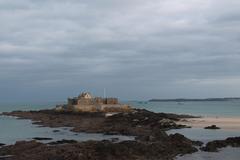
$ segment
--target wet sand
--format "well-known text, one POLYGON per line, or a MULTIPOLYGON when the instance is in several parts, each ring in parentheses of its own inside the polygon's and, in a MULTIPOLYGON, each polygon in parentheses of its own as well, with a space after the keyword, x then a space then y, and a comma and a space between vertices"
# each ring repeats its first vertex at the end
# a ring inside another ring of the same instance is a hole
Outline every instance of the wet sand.
POLYGON ((178 123, 190 126, 194 128, 203 128, 211 125, 215 125, 221 128, 221 129, 228 130, 232 130, 237 131, 235 130, 240 130, 240 117, 204 117, 200 118, 193 118, 183 119, 178 122, 178 123))

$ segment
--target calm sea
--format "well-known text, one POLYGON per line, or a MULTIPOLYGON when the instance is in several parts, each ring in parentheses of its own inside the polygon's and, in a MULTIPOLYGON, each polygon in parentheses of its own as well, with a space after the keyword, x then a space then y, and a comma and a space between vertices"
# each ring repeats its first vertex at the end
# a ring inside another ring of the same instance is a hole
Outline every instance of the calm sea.
MULTIPOLYGON (((57 128, 59 132, 53 132, 56 128, 40 127, 33 125, 30 120, 18 120, 13 117, 0 116, 0 143, 12 144, 19 140, 30 140, 34 137, 44 137, 53 138, 53 141, 57 140, 66 139, 74 139, 80 141, 91 140, 89 139, 98 140, 115 138, 119 138, 122 140, 132 140, 134 137, 120 136, 111 136, 99 134, 74 133, 69 131, 69 128, 57 128)), ((236 100, 232 101, 226 101, 186 102, 182 103, 172 102, 157 102, 135 101, 131 101, 125 102, 137 108, 141 108, 153 111, 154 112, 163 112, 170 113, 185 114, 207 116, 239 117, 240 117, 240 100, 236 100)), ((240 131, 231 131, 219 130, 215 131, 200 129, 182 129, 178 130, 172 130, 168 132, 170 134, 175 133, 179 133, 183 134, 187 137, 194 140, 200 140, 206 143, 207 142, 213 140, 220 139, 224 139, 228 137, 240 136, 240 131)), ((240 158, 240 149, 236 148, 225 148, 227 149, 222 149, 222 151, 218 153, 214 153, 198 152, 194 154, 181 157, 177 158, 177 160, 194 160, 192 159, 201 160, 226 160, 224 159, 239 160, 240 158)), ((52 108, 60 102, 51 102, 49 103, 37 103, 33 104, 29 103, 8 104, 0 103, 0 112, 7 112, 15 110, 36 110, 52 108)))
POLYGON ((150 110, 154 112, 164 112, 168 113, 187 114, 193 115, 210 116, 214 116, 235 117, 240 117, 240 100, 234 100, 230 101, 214 101, 188 102, 180 102, 182 103, 174 102, 155 102, 135 101, 131 101, 127 103, 138 108, 142 108, 150 110))

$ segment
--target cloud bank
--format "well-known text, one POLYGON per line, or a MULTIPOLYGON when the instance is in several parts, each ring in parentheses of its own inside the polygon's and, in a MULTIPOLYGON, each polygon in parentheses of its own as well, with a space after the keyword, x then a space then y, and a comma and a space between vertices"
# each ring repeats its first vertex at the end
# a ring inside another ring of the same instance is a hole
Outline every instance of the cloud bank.
POLYGON ((135 99, 162 98, 197 97, 211 97, 240 96, 240 2, 235 0, 161 0, 157 1, 153 0, 126 0, 118 1, 110 0, 94 1, 80 0, 44 0, 40 1, 30 0, 0 0, 0 101, 23 100, 61 100, 85 90, 91 91, 95 94, 101 96, 105 87, 109 96, 117 96, 124 100, 135 99))

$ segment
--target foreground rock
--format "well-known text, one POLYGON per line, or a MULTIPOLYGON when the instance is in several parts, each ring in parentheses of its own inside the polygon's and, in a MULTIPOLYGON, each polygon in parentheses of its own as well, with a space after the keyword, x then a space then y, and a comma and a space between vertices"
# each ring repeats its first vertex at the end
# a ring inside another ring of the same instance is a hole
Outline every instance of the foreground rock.
POLYGON ((109 141, 97 141, 77 142, 73 141, 59 145, 50 145, 44 144, 34 141, 27 142, 25 141, 18 142, 14 145, 1 148, 0 151, 0 156, 11 155, 13 156, 8 158, 8 160, 27 160, 25 159, 34 160, 127 160, 169 160, 173 159, 176 155, 181 154, 193 153, 198 150, 192 146, 192 142, 188 139, 181 135, 176 134, 168 137, 163 141, 149 142, 130 141, 126 141, 118 143, 113 143, 109 141))
POLYGON ((207 143, 205 147, 201 148, 201 150, 209 152, 216 152, 219 150, 217 149, 223 148, 228 146, 235 147, 240 147, 240 137, 232 137, 228 138, 224 140, 217 140, 210 142, 207 143))

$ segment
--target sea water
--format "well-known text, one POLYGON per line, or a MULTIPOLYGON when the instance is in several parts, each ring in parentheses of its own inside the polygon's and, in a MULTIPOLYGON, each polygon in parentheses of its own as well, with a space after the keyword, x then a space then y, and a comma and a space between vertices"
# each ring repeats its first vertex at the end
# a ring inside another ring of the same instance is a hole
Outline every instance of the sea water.
POLYGON ((180 102, 182 103, 176 102, 158 102, 138 101, 131 101, 127 102, 128 104, 137 108, 146 109, 155 112, 175 113, 178 114, 187 114, 199 116, 213 116, 234 117, 240 117, 240 100, 230 100, 228 101, 196 101, 180 102))

